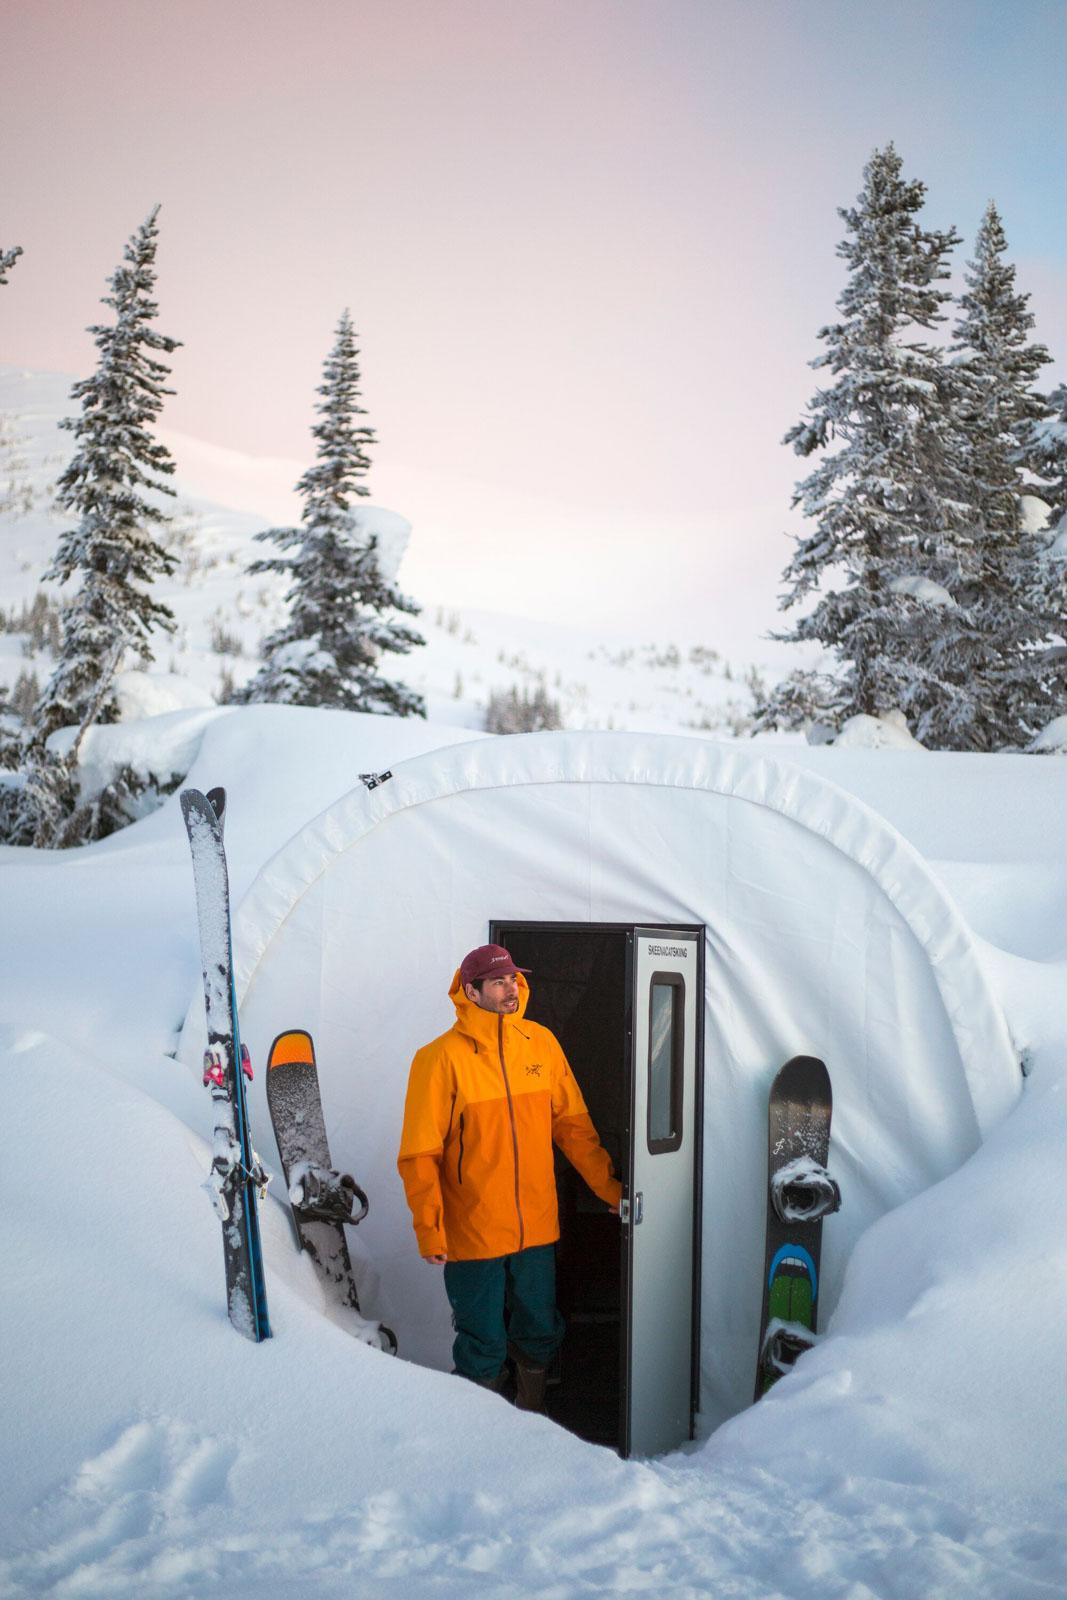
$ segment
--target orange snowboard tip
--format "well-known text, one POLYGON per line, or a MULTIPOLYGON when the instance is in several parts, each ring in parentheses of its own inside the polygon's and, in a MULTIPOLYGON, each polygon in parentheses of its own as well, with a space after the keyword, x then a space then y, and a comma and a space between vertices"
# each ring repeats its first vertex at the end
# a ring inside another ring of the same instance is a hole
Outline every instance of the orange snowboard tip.
POLYGON ((279 1035, 272 1045, 269 1058, 269 1068, 296 1063, 315 1064, 314 1046, 310 1034, 303 1030, 294 1030, 279 1035))

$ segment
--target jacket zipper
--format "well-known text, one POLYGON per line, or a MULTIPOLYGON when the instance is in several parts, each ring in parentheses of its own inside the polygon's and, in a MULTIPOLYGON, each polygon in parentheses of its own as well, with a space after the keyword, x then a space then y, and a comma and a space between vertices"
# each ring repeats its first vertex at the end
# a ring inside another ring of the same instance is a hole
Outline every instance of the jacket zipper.
POLYGON ((521 1210, 519 1176, 519 1157, 517 1135, 513 1103, 504 1055, 503 1038, 503 1016, 498 1018, 498 1044, 499 1056, 506 1094, 513 1144, 515 1180, 515 1198, 519 1227, 519 1250, 524 1249, 524 1223, 521 1210))
POLYGON ((461 1113, 459 1121, 459 1150, 457 1172, 457 1180, 459 1185, 462 1185, 462 1171, 464 1151, 464 1135, 465 1113, 461 1113))

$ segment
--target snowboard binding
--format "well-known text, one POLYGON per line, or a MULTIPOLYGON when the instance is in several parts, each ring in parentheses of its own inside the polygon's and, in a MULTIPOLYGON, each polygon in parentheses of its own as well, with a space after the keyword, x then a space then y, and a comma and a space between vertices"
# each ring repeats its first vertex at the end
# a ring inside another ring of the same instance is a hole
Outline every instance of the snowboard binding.
POLYGON ((294 1166, 290 1174, 289 1197, 295 1212, 301 1221, 322 1221, 356 1225, 364 1219, 369 1210, 368 1197, 351 1175, 315 1166, 302 1160, 294 1166))
POLYGON ((790 1323, 775 1319, 768 1325, 760 1355, 759 1368, 765 1379, 770 1383, 789 1371, 793 1367, 800 1356, 813 1347, 816 1341, 811 1329, 799 1323, 790 1323))
POLYGON ((775 1213, 781 1222, 789 1224, 816 1221, 839 1210, 841 1203, 841 1192, 838 1183, 822 1165, 807 1156, 800 1156, 773 1173, 770 1186, 770 1199, 775 1213))

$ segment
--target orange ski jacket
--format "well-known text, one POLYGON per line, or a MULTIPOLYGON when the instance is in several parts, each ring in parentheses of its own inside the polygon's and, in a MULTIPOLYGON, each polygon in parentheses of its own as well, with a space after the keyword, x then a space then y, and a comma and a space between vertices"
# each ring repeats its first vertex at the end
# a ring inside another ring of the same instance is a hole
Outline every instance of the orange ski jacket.
POLYGON ((550 1030, 524 1017, 529 991, 525 978, 519 977, 519 1010, 502 1016, 481 1009, 462 994, 457 970, 449 992, 458 1016, 451 1030, 416 1052, 410 1072, 398 1162, 421 1255, 446 1254, 452 1260, 488 1259, 554 1241, 560 1236, 552 1146, 554 1141, 597 1196, 616 1207, 622 1192, 561 1047, 550 1030))

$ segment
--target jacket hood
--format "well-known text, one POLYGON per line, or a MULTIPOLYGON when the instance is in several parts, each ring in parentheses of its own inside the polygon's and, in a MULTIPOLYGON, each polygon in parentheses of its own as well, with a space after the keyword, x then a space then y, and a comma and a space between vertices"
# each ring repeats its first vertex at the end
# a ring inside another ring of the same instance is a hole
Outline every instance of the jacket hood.
MULTIPOLYGON (((477 1043, 495 1046, 498 1034, 498 1014, 483 1010, 467 998, 460 985, 460 972, 458 967, 450 984, 449 995, 456 1009, 456 1028, 470 1037, 477 1043)), ((529 997, 529 986, 524 975, 518 973, 519 1004, 515 1013, 503 1016, 504 1026, 521 1021, 524 1016, 529 997)))

